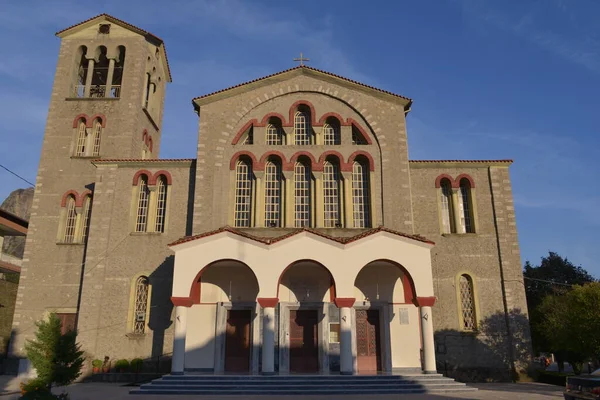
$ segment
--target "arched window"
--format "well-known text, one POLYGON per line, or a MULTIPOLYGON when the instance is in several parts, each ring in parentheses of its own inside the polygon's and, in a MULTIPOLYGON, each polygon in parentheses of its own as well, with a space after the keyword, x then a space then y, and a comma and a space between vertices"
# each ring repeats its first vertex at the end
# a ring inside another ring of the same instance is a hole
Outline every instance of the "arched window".
POLYGON ((272 160, 268 160, 265 166, 265 217, 265 227, 280 227, 281 225, 282 182, 281 165, 279 162, 272 160))
POLYGON ((149 203, 150 191, 148 187, 148 177, 145 175, 140 175, 138 183, 138 193, 137 210, 137 214, 135 230, 137 232, 147 232, 148 219, 149 203))
POLYGON ((77 50, 77 55, 75 61, 76 62, 75 81, 73 87, 71 97, 77 97, 82 98, 86 96, 85 89, 86 82, 88 73, 92 71, 88 71, 88 60, 86 56, 87 52, 87 46, 82 46, 77 50))
POLYGON ((284 144, 283 141, 283 134, 281 125, 280 121, 276 118, 272 118, 270 122, 267 124, 266 131, 266 142, 265 140, 266 145, 280 145, 284 144))
POLYGON ((110 92, 108 93, 108 97, 116 98, 120 97, 125 61, 125 46, 118 46, 118 56, 113 62, 112 66, 113 70, 111 86, 110 92))
POLYGON ((135 301, 134 308, 133 333, 141 334, 145 333, 145 329, 147 324, 148 304, 149 296, 149 279, 143 275, 136 279, 134 301, 135 301))
POLYGON ((79 120, 77 127, 77 145, 75 155, 78 156, 85 156, 86 154, 88 138, 88 135, 86 127, 86 122, 83 118, 79 120))
POLYGON ((447 179, 443 179, 440 183, 440 203, 441 211, 442 233, 451 233, 455 231, 454 226, 453 213, 452 194, 451 183, 447 179))
POLYGON ((237 161, 235 170, 236 176, 235 199, 234 220, 234 225, 237 227, 251 227, 253 190, 253 178, 252 165, 250 161, 245 159, 241 159, 237 161))
POLYGON ((459 292, 461 315, 461 329, 467 331, 473 331, 477 329, 477 320, 475 302, 473 280, 468 274, 462 274, 459 279, 459 292))
POLYGON ((362 160, 353 162, 352 183, 353 220, 355 228, 367 228, 371 226, 370 205, 370 182, 369 177, 370 175, 368 163, 362 160))
POLYGON ((299 161, 297 161, 294 166, 294 223, 295 227, 311 227, 311 197, 311 175, 310 164, 299 161))
POLYGON ((323 126, 323 145, 338 145, 341 143, 340 136, 340 125, 338 120, 334 118, 327 118, 326 122, 323 126))
POLYGON ((76 200, 73 195, 69 195, 66 202, 66 210, 65 227, 64 234, 63 238, 65 243, 75 243, 75 236, 77 221, 76 200))
POLYGON ((91 214, 92 200, 91 195, 86 195, 83 202, 82 219, 82 231, 81 229, 82 242, 85 243, 89 233, 89 227, 91 214))
POLYGON ((166 178, 161 175, 157 181, 157 202, 156 213, 155 228, 155 232, 164 232, 165 226, 166 215, 167 205, 167 185, 166 178))
POLYGON ((340 190, 339 163, 335 160, 326 160, 324 164, 323 175, 323 193, 324 215, 324 227, 329 228, 341 227, 340 198, 340 190))
POLYGON ((458 197, 458 210, 460 218, 461 229, 461 233, 475 233, 474 227, 472 210, 471 189, 470 183, 468 179, 464 178, 460 180, 460 183, 458 197))
POLYGON ((253 138, 253 127, 250 127, 245 136, 245 137, 242 142, 243 145, 252 145, 254 141, 253 138))
POLYGON ((312 138, 311 117, 309 108, 301 104, 294 116, 294 143, 297 145, 308 145, 312 144, 312 138))
POLYGON ((100 145, 102 130, 102 124, 101 120, 97 119, 95 119, 93 127, 94 131, 93 138, 93 145, 92 156, 98 156, 100 152, 100 145))
POLYGON ((352 125, 352 144, 355 145, 366 145, 367 143, 366 139, 363 136, 356 126, 352 125))
POLYGON ((98 61, 94 63, 93 73, 91 82, 90 93, 91 94, 87 97, 100 98, 106 97, 107 80, 108 76, 109 66, 109 60, 107 57, 107 48, 104 46, 99 46, 96 51, 96 55, 98 61))

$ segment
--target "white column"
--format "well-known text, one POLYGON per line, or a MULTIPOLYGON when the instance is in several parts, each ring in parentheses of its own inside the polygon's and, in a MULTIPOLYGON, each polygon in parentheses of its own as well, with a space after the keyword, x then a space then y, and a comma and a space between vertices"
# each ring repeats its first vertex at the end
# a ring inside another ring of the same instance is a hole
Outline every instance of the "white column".
POLYGON ((184 373, 185 355, 185 345, 187 326, 187 307, 181 306, 176 306, 175 313, 175 327, 173 347, 172 366, 171 375, 180 375, 184 373))
POLYGON ((423 352, 424 366, 423 364, 424 373, 429 374, 437 373, 435 354, 434 334, 432 320, 432 311, 430 306, 420 306, 421 322, 421 331, 423 348, 423 352))
POLYGON ((105 91, 105 96, 103 97, 111 97, 110 93, 111 91, 113 76, 114 72, 115 60, 114 58, 110 58, 109 61, 109 66, 107 76, 106 86, 105 91))
POLYGON ((92 79, 94 72, 94 68, 95 60, 93 59, 88 59, 87 75, 86 78, 84 93, 84 97, 90 97, 90 93, 92 81, 92 79))
POLYGON ((353 374, 353 369, 352 338, 352 327, 351 323, 352 307, 341 307, 340 310, 340 370, 341 374, 353 374))
POLYGON ((275 327, 274 318, 274 307, 263 307, 263 331, 262 354, 262 374, 274 374, 274 331, 275 327))

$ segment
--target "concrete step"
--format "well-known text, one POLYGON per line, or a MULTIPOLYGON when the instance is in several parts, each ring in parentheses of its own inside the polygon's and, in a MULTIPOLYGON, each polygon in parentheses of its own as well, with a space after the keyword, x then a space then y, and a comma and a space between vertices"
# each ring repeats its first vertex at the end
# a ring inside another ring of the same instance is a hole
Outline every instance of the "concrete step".
POLYGON ((464 383, 458 383, 451 379, 442 379, 422 381, 414 380, 409 381, 389 380, 378 380, 368 381, 364 380, 358 381, 322 380, 318 382, 314 382, 309 380, 277 381, 203 381, 183 380, 179 381, 175 380, 162 380, 158 379, 150 384, 164 386, 168 385, 191 386, 218 386, 222 387, 231 386, 299 386, 303 386, 307 385, 312 386, 333 386, 338 385, 343 386, 356 385, 360 386, 369 385, 422 385, 426 386, 441 385, 446 385, 450 384, 464 386, 464 383))
POLYGON ((446 378, 441 374, 426 374, 404 375, 307 375, 244 375, 201 375, 188 374, 186 375, 165 375, 161 379, 170 380, 243 380, 292 380, 296 379, 301 380, 305 380, 309 379, 312 381, 336 379, 337 380, 365 380, 380 379, 384 380, 389 379, 402 380, 419 379, 424 380, 446 378))
POLYGON ((468 392, 478 390, 475 388, 467 388, 453 388, 435 389, 429 390, 425 388, 413 389, 392 388, 364 389, 359 391, 355 390, 318 388, 305 388, 300 390, 257 388, 254 390, 243 389, 211 390, 187 389, 166 388, 138 389, 131 390, 129 394, 146 394, 181 395, 189 394, 198 395, 249 395, 253 394, 262 395, 321 395, 346 394, 406 394, 429 393, 468 392))

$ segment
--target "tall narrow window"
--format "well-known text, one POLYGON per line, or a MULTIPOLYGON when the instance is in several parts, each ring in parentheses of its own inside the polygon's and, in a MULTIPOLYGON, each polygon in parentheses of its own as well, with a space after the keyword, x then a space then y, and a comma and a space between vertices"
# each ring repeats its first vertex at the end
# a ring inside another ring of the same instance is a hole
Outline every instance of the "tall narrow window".
POLYGON ((137 279, 135 289, 135 300, 134 315, 133 332, 136 333, 141 334, 145 333, 148 306, 149 282, 148 277, 142 276, 137 279))
POLYGON ((323 145, 339 145, 341 142, 340 137, 340 133, 339 122, 334 118, 328 118, 326 122, 323 127, 323 145))
POLYGON ((473 282, 471 277, 465 274, 460 276, 459 281, 459 291, 462 321, 461 329, 468 331, 473 331, 477 329, 477 322, 475 306, 473 282))
POLYGON ((81 119, 78 124, 77 141, 76 156, 85 156, 87 147, 88 136, 86 126, 86 121, 83 119, 81 119))
POLYGON ((370 213, 370 205, 369 170, 368 166, 360 162, 356 161, 353 163, 352 182, 353 219, 355 228, 366 228, 371 226, 370 213))
POLYGON ((271 123, 267 125, 266 132, 266 145, 282 145, 283 143, 283 137, 282 132, 280 126, 271 123))
POLYGON ((339 166, 337 163, 333 163, 325 160, 323 174, 323 188, 324 210, 324 226, 327 228, 332 228, 341 226, 340 217, 340 191, 339 166))
POLYGON ((155 232, 164 232, 165 226, 166 213, 167 201, 167 186, 166 181, 164 176, 160 176, 157 182, 157 204, 156 213, 155 232))
POLYGON ((149 202, 150 192, 148 186, 148 177, 144 175, 139 177, 138 188, 138 193, 137 214, 135 232, 147 232, 148 216, 149 202))
POLYGON ((471 201, 471 189, 469 181, 466 179, 461 179, 460 183, 458 201, 461 229, 461 233, 474 233, 474 228, 473 223, 471 201))
POLYGON ((86 56, 87 52, 87 46, 82 46, 77 50, 76 63, 76 73, 75 80, 71 96, 81 98, 86 97, 85 88, 88 73, 92 73, 88 69, 88 60, 86 56))
POLYGON ((100 152, 100 144, 102 129, 102 123, 99 119, 93 122, 95 123, 94 124, 93 146, 92 156, 98 156, 100 152))
POLYGON ((83 204, 82 217, 82 231, 81 229, 82 242, 85 243, 88 236, 88 232, 89 228, 91 213, 92 199, 89 195, 85 197, 83 204))
POLYGON ((279 227, 281 224, 281 196, 282 192, 281 188, 282 184, 281 171, 281 165, 275 162, 270 160, 265 164, 265 227, 279 227))
POLYGON ((311 174, 310 167, 304 163, 299 161, 295 163, 294 170, 294 184, 295 190, 294 194, 295 206, 294 223, 295 227, 309 227, 311 223, 311 174))
POLYGON ((242 143, 242 144, 247 145, 252 145, 253 143, 253 127, 250 127, 247 133, 245 138, 242 143))
POLYGON ((450 183, 446 180, 443 180, 440 184, 440 199, 441 211, 442 233, 451 233, 454 229, 453 230, 454 222, 453 224, 452 205, 452 191, 450 183))
POLYGON ((352 128, 352 144, 355 145, 366 145, 367 143, 366 139, 365 139, 360 131, 353 125, 352 128))
POLYGON ((312 129, 310 125, 310 110, 300 109, 295 113, 294 120, 294 143, 297 145, 310 145, 312 142, 312 129))
POLYGON ((236 178, 234 224, 237 227, 251 227, 253 181, 252 166, 250 162, 246 160, 239 160, 236 165, 236 178))
POLYGON ((75 197, 71 195, 67 198, 66 209, 65 229, 64 234, 64 243, 73 243, 75 240, 76 223, 77 219, 76 204, 75 197))

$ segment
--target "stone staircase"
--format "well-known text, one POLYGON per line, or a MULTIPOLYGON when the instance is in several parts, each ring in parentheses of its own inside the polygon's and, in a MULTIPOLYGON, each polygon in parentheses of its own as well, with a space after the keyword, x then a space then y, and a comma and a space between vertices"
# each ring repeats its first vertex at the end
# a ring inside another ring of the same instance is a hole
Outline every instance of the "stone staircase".
POLYGON ((275 395, 314 394, 318 395, 337 394, 398 394, 421 393, 441 393, 478 390, 438 374, 392 375, 284 375, 264 376, 242 375, 190 375, 166 375, 161 378, 131 390, 129 394, 158 394, 173 395, 182 394, 205 395, 275 395))

